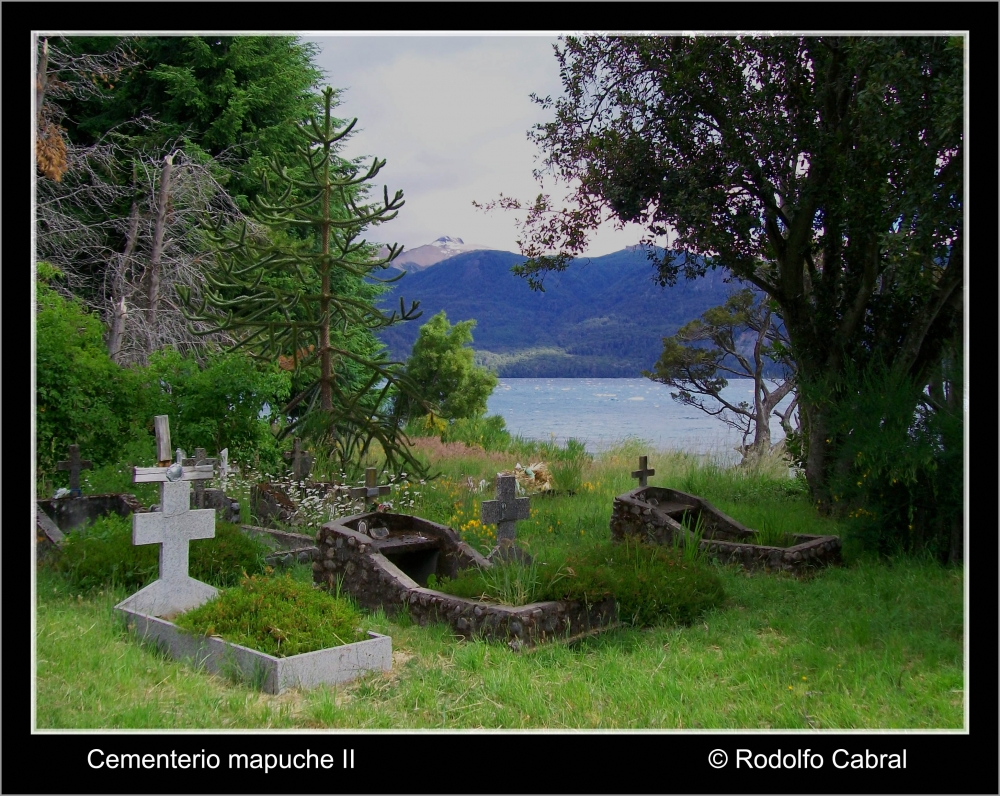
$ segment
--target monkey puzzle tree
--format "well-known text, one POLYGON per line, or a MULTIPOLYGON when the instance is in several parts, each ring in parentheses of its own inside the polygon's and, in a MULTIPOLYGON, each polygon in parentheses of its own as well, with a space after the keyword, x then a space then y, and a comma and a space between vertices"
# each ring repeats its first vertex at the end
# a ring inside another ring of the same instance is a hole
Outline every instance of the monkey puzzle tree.
POLYGON ((385 268, 403 249, 394 243, 385 257, 378 258, 373 246, 360 237, 366 228, 394 219, 403 203, 401 190, 391 200, 385 187, 382 200, 366 204, 367 187, 386 163, 375 157, 367 170, 337 157, 337 144, 351 132, 357 120, 339 129, 332 115, 334 90, 323 90, 323 115, 299 124, 297 156, 305 176, 299 179, 275 159, 262 177, 263 190, 255 202, 250 215, 269 232, 267 237, 252 235, 245 224, 233 228, 206 221, 207 234, 215 246, 216 257, 197 296, 189 289, 178 290, 189 321, 213 321, 212 331, 226 331, 255 356, 289 364, 300 390, 279 414, 289 423, 285 430, 331 443, 344 469, 368 452, 373 441, 379 442, 391 467, 403 461, 410 470, 421 471, 421 465, 410 455, 392 398, 399 391, 412 391, 399 363, 389 362, 371 334, 398 321, 419 317, 416 302, 407 310, 401 298, 399 312, 385 314, 373 305, 380 283, 397 279, 378 280, 372 273, 385 268))

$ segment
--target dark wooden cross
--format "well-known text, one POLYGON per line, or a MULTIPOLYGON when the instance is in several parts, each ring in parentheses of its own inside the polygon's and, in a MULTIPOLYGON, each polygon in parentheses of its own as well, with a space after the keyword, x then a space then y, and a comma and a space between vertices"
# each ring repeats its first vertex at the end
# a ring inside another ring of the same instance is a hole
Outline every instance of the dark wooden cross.
POLYGON ((639 456, 639 469, 631 473, 632 478, 638 478, 640 487, 647 487, 647 477, 650 476, 655 475, 655 470, 647 467, 647 456, 639 456))
POLYGON ((481 522, 489 524, 495 524, 497 528, 497 543, 505 539, 515 540, 516 534, 515 524, 517 520, 528 519, 530 515, 530 501, 528 497, 516 498, 516 481, 514 475, 504 475, 498 474, 495 481, 496 489, 496 499, 483 502, 481 508, 481 522))
MULTIPOLYGON (((194 458, 181 457, 179 460, 184 467, 190 467, 209 464, 214 468, 218 461, 216 458, 206 458, 206 453, 205 449, 200 447, 195 449, 194 458)), ((204 480, 198 480, 194 481, 193 490, 193 501, 195 506, 199 508, 203 508, 204 496, 204 480)))
POLYGON ((365 485, 362 487, 353 487, 348 490, 350 496, 355 499, 360 498, 376 498, 380 496, 389 494, 391 490, 390 485, 376 485, 376 468, 366 468, 365 473, 365 485))
POLYGON ((313 461, 313 456, 301 448, 301 442, 300 438, 295 438, 291 455, 291 462, 293 474, 293 478, 298 481, 304 481, 309 475, 313 461))
POLYGON ((81 460, 79 454, 79 446, 72 443, 69 447, 69 461, 61 461, 57 463, 57 470, 69 470, 69 486, 71 496, 81 496, 80 481, 80 473, 81 469, 92 469, 92 462, 89 460, 81 460))

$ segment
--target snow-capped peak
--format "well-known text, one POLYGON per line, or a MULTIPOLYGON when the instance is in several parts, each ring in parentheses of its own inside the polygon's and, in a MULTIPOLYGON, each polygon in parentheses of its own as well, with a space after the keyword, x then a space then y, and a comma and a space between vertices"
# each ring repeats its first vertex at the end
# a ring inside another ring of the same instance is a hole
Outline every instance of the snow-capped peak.
POLYGON ((459 238, 455 238, 448 236, 442 236, 435 240, 432 245, 439 246, 443 248, 449 248, 453 245, 464 245, 463 239, 459 238))

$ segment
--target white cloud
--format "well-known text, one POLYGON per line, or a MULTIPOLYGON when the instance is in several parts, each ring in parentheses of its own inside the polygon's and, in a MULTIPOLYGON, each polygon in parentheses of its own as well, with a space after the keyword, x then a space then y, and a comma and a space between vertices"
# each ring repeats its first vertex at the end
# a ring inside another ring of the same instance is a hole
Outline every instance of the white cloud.
MULTIPOLYGON (((414 248, 445 234, 503 250, 516 251, 517 229, 513 215, 501 210, 485 213, 472 207, 472 201, 488 202, 502 194, 530 201, 541 190, 531 173, 538 165, 539 149, 527 139, 527 131, 535 124, 549 120, 552 115, 530 100, 530 93, 557 96, 561 90, 557 62, 551 50, 556 38, 531 36, 307 36, 323 48, 316 60, 332 87, 344 89, 337 114, 343 118, 358 118, 357 131, 341 153, 346 157, 377 156, 388 161, 378 178, 392 192, 402 188, 406 202, 396 219, 372 232, 372 236, 414 248)), ((589 254, 606 254, 637 242, 642 231, 634 227, 624 233, 604 228, 595 235, 589 254)))

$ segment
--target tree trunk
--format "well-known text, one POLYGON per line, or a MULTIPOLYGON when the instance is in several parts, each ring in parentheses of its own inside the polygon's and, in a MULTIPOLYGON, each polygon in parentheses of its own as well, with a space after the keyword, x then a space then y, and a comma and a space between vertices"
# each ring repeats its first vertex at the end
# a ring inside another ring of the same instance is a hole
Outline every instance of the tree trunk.
MULTIPOLYGON (((321 409, 327 413, 332 412, 332 365, 330 347, 330 269, 328 259, 322 265, 322 279, 320 304, 321 324, 319 331, 319 341, 321 366, 320 385, 320 397, 321 409)), ((330 247, 330 197, 331 191, 329 158, 327 158, 324 167, 323 222, 321 233, 321 250, 324 255, 329 255, 330 247)))
POLYGON ((47 76, 48 48, 48 43, 47 39, 43 39, 41 52, 37 69, 36 80, 36 119, 41 119, 42 110, 48 81, 47 76))
POLYGON ((829 446, 827 439, 827 419, 824 412, 819 407, 803 401, 802 407, 807 419, 807 451, 805 467, 805 477, 813 498, 824 513, 829 510, 829 491, 827 485, 827 450, 829 446))
POLYGON ((163 250, 167 211, 169 200, 169 192, 173 152, 164 157, 159 187, 157 213, 154 231, 154 236, 148 274, 148 305, 147 316, 148 336, 147 351, 152 352, 156 346, 156 315, 158 308, 160 280, 160 267, 163 250))
POLYGON ((122 255, 120 266, 113 279, 112 294, 112 316, 108 341, 109 356, 116 362, 121 350, 125 321, 127 315, 124 292, 128 265, 133 253, 137 236, 138 222, 138 207, 137 202, 133 201, 130 211, 125 250, 122 255))

